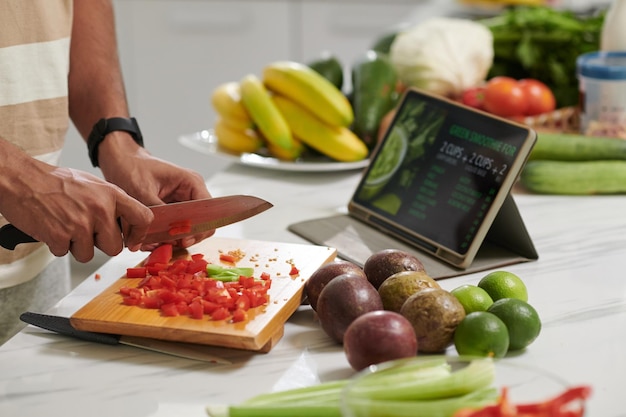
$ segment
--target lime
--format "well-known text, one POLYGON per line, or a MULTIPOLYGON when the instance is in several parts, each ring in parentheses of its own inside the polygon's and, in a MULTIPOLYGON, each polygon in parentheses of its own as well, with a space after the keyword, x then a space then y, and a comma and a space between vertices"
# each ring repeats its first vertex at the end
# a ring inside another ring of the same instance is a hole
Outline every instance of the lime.
POLYGON ((506 298, 495 301, 487 311, 499 317, 506 325, 509 333, 510 343, 509 350, 518 350, 523 349, 533 342, 539 334, 541 329, 541 321, 537 312, 531 305, 524 301, 513 298, 506 298))
POLYGON ((524 301, 528 301, 528 294, 526 286, 522 280, 516 275, 507 271, 495 271, 485 276, 479 281, 478 286, 486 291, 491 297, 493 301, 496 301, 503 298, 515 298, 524 301))
POLYGON ((463 306, 467 315, 468 314, 477 311, 486 311, 493 301, 489 294, 483 289, 475 285, 465 284, 452 290, 451 292, 459 301, 463 306))
POLYGON ((509 346, 509 336, 507 328, 504 322, 495 315, 485 311, 477 311, 469 314, 460 322, 455 331, 454 338, 454 342, 457 352, 461 355, 492 357, 501 358, 507 353, 509 346))

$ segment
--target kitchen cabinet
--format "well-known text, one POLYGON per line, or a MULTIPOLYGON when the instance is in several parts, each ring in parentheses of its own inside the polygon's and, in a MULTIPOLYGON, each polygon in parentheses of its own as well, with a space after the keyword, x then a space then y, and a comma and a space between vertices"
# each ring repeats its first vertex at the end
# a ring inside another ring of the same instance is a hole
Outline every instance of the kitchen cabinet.
MULTIPOLYGON (((147 148, 155 155, 196 170, 207 178, 226 164, 182 147, 176 140, 179 135, 210 128, 216 118, 210 103, 211 90, 223 82, 237 80, 249 73, 260 74, 264 65, 275 60, 287 59, 306 62, 319 57, 323 51, 332 51, 347 67, 372 44, 375 38, 406 18, 419 2, 406 0, 376 1, 371 0, 349 1, 277 0, 273 1, 205 0, 115 0, 119 49, 131 112, 140 122, 147 148)), ((78 134, 72 129, 62 160, 63 164, 98 173, 88 163, 84 143, 76 138, 78 134)))

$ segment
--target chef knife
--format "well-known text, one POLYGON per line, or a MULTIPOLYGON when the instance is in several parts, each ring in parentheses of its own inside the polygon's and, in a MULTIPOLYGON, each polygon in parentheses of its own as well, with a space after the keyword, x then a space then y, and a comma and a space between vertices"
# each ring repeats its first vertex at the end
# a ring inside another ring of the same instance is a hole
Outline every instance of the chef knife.
MULTIPOLYGON (((145 244, 167 242, 198 234, 231 224, 253 216, 272 207, 271 203, 257 197, 245 195, 228 196, 187 201, 154 206, 150 207, 154 215, 154 219, 143 242, 145 244)), ((0 228, 0 246, 13 251, 16 245, 22 243, 37 242, 35 239, 10 224, 6 224, 0 228)))
POLYGON ((82 340, 112 345, 122 344, 183 358, 218 364, 232 364, 229 360, 213 355, 206 351, 208 346, 176 342, 164 341, 147 338, 131 336, 123 336, 104 333, 100 333, 78 330, 71 326, 69 318, 58 316, 29 312, 21 313, 20 319, 24 322, 51 331, 61 334, 74 337, 82 340))

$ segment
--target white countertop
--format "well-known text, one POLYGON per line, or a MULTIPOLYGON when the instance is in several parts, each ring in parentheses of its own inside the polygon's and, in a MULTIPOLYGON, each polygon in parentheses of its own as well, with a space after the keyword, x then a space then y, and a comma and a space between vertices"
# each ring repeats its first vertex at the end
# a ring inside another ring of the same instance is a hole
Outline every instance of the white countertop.
MULTIPOLYGON (((323 333, 308 307, 301 307, 288 321, 283 338, 270 353, 260 354, 215 348, 215 353, 233 360, 233 365, 206 364, 123 346, 111 346, 85 342, 58 335, 30 326, 0 348, 0 416, 87 416, 196 416, 206 416, 204 408, 209 403, 236 403, 254 395, 283 387, 348 377, 353 374, 341 349, 323 333)), ((626 245, 626 196, 583 197, 520 195, 514 197, 540 256, 538 261, 505 268, 521 276, 528 286, 530 301, 543 319, 543 329, 537 340, 524 352, 504 359, 545 369, 574 384, 591 384, 593 393, 588 405, 587 417, 617 417, 626 415, 621 396, 626 380, 626 280, 623 273, 626 245)), ((307 243, 286 229, 290 223, 343 212, 359 177, 359 172, 320 173, 280 172, 232 165, 207 181, 213 195, 253 194, 271 201, 275 207, 262 215, 219 230, 218 236, 285 242, 307 243)), ((69 316, 124 273, 126 268, 143 260, 145 253, 123 252, 96 271, 102 278, 89 277, 49 313, 69 316)), ((464 283, 476 283, 484 274, 479 273, 439 281, 443 288, 452 289, 464 283)))

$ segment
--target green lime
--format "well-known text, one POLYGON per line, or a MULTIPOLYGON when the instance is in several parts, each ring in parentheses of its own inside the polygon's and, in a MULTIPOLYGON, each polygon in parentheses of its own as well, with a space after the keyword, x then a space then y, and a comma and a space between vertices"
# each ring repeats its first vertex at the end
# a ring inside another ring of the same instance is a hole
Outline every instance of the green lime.
POLYGON ((516 275, 507 271, 495 271, 485 276, 479 281, 478 286, 486 291, 491 297, 494 302, 503 298, 515 298, 524 301, 528 301, 528 294, 526 286, 522 280, 516 275))
POLYGON ((463 306, 467 315, 468 314, 477 311, 486 311, 493 301, 489 294, 483 289, 475 285, 465 284, 452 290, 451 292, 459 301, 463 306))
POLYGON ((507 353, 509 346, 509 336, 507 328, 504 322, 495 315, 485 311, 477 311, 469 314, 458 324, 454 334, 454 344, 459 355, 464 355, 502 358, 507 353))
POLYGON ((509 350, 518 350, 523 349, 532 343, 540 333, 542 324, 537 312, 531 305, 524 301, 513 298, 506 298, 495 301, 487 311, 499 317, 506 325, 509 333, 510 343, 509 350))

